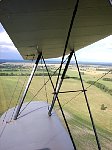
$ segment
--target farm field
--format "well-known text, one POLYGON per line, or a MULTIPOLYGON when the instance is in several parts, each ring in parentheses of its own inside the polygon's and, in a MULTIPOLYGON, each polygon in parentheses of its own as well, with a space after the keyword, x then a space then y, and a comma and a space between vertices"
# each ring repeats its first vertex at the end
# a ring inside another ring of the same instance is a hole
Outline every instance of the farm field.
MULTIPOLYGON (((103 68, 96 66, 80 66, 80 70, 84 81, 85 88, 89 87, 87 90, 87 95, 90 106, 97 131, 100 143, 101 143, 102 150, 112 150, 112 96, 110 90, 112 90, 112 74, 111 72, 106 75, 105 74, 112 68, 108 67, 103 68), (98 80, 98 86, 94 84, 89 88, 90 84, 97 80, 98 80), (105 92, 105 87, 109 89, 105 92), (102 85, 104 85, 103 87, 102 89, 102 85), (100 77, 104 76, 103 78, 100 77), (100 80, 97 79, 101 78, 100 80)), ((59 94, 59 98, 62 105, 73 136, 78 150, 97 150, 97 146, 94 134, 91 123, 83 93, 75 92, 73 93, 59 94)), ((7 69, 1 64, 2 69, 0 79, 0 113, 1 115, 6 111, 9 106, 10 101, 12 98, 12 102, 10 108, 13 107, 17 104, 18 99, 22 94, 28 79, 29 73, 31 70, 32 66, 27 66, 22 70, 23 75, 19 76, 20 65, 15 72, 16 65, 14 69, 10 70, 11 66, 7 69), (25 72, 27 72, 27 76, 25 76, 25 72), (8 74, 2 74, 6 72, 8 74)), ((40 66, 39 73, 33 79, 26 98, 25 101, 35 100, 38 101, 48 101, 48 103, 51 103, 53 96, 53 89, 49 81, 44 88, 37 94, 37 93, 42 86, 48 79, 48 77, 44 69, 40 66)), ((68 70, 60 91, 81 90, 81 85, 77 71, 75 66, 70 65, 69 70, 68 70)), ((64 124, 57 102, 56 102, 55 106, 55 110, 62 121, 63 125, 64 124)), ((57 68, 57 65, 49 65, 49 70, 52 75, 53 70, 57 68)), ((53 83, 57 82, 56 81, 56 76, 52 76, 53 83)), ((13 69, 13 64, 11 64, 13 69)))

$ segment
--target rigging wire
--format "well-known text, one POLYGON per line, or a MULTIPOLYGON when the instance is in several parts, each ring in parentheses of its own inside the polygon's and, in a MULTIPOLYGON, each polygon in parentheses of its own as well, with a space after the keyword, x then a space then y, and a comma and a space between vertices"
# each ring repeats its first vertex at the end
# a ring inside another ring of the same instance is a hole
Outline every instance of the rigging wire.
MULTIPOLYGON (((61 72, 62 66, 64 62, 64 58, 66 53, 66 51, 68 44, 70 35, 74 21, 76 14, 78 8, 79 0, 77 0, 76 4, 75 5, 75 6, 72 17, 70 24, 70 27, 69 28, 67 37, 64 50, 62 59, 61 64, 59 68, 59 71, 57 79, 56 86, 57 87, 59 79, 59 77, 61 72)), ((20 113, 27 107, 27 105, 29 105, 33 98, 36 97, 36 96, 41 90, 43 87, 44 85, 45 87, 45 83, 39 91, 38 91, 36 95, 35 94, 34 96, 29 103, 25 106, 25 108, 23 108, 23 110, 18 114, 22 114, 20 113)), ((53 89, 56 90, 56 89, 57 88, 53 89)))
MULTIPOLYGON (((57 94, 57 98, 56 96, 61 112, 65 123, 67 129, 72 142, 74 149, 76 150, 76 146, 71 133, 68 123, 63 110, 61 104, 59 100, 58 96, 57 94)), ((44 59, 42 55, 42 58, 44 62, 48 75, 51 82, 51 84, 53 88, 54 92, 55 90, 55 88, 53 82, 51 78, 51 76, 48 69, 44 59)))
POLYGON ((21 89, 17 100, 16 103, 16 104, 12 113, 12 115, 10 121, 12 121, 15 111, 19 101, 24 87, 26 82, 27 76, 26 76, 21 89))
MULTIPOLYGON (((90 87, 94 85, 101 79, 111 72, 112 70, 109 70, 108 72, 103 75, 91 84, 87 87, 84 89, 86 90, 90 88, 90 87)), ((68 101, 64 104, 63 104, 62 108, 63 107, 73 100, 82 93, 84 92, 82 91, 80 92, 74 97, 68 101)))
MULTIPOLYGON (((111 72, 112 70, 109 70, 108 72, 103 75, 95 81, 94 82, 93 84, 91 84, 81 92, 79 93, 73 98, 67 102, 63 105, 62 104, 62 108, 66 105, 71 101, 77 97, 79 95, 85 91, 87 91, 87 88, 88 90, 91 86, 95 85, 95 83, 96 83, 101 79, 111 72)), ((95 134, 96 139, 97 143, 98 149, 101 150, 101 148, 98 137, 96 132, 94 132, 95 134), (97 136, 97 137, 96 138, 96 136, 97 136)), ((93 124, 95 122, 92 122, 92 126, 93 124)), ((58 111, 60 110, 58 109, 57 109, 58 111)))
MULTIPOLYGON (((39 93, 44 87, 46 83, 47 84, 48 83, 50 79, 48 79, 45 83, 44 85, 43 83, 43 85, 37 92, 33 97, 26 105, 21 111, 19 114, 20 115, 26 108, 31 102, 39 93)), ((54 71, 54 72, 51 77, 51 78, 55 75, 58 70, 59 70, 60 66, 54 71)), ((64 61, 63 63, 65 63, 68 58, 68 56, 64 61)))
MULTIPOLYGON (((42 58, 46 69, 48 74, 49 79, 54 90, 54 85, 52 80, 51 77, 51 76, 49 72, 48 68, 44 59, 44 58, 42 54, 42 58)), ((49 111, 49 108, 48 109, 49 111)))
MULTIPOLYGON (((86 90, 83 90, 75 96, 75 97, 68 101, 63 105, 62 104, 62 108, 66 105, 71 101, 77 97, 79 95, 85 91, 87 91, 87 88, 88 90, 91 86, 95 85, 95 83, 96 83, 101 79, 111 72, 112 70, 109 70, 108 72, 103 75, 95 81, 94 82, 93 84, 91 84, 86 88, 84 89, 86 90)), ((100 150, 101 149, 100 145, 98 145, 98 143, 97 144, 98 146, 98 149, 100 150)), ((61 109, 56 109, 59 111, 61 109)), ((96 142, 100 142, 99 141, 97 138, 98 141, 96 142)), ((95 137, 96 137, 96 136, 95 135, 95 137)))
POLYGON ((4 116, 3 119, 2 124, 4 122, 7 115, 8 111, 9 110, 14 96, 16 89, 17 89, 20 78, 20 75, 18 79, 15 87, 10 100, 6 111, 4 116))
MULTIPOLYGON (((43 75, 45 88, 45 92, 47 103, 48 105, 48 98, 47 89, 45 81, 44 70, 44 68, 42 62, 43 57, 41 57, 41 63, 43 71, 43 75)), ((49 104, 48 106, 48 111, 49 109, 49 104)))
MULTIPOLYGON (((75 97, 68 101, 63 105, 62 104, 62 108, 67 104, 74 99, 79 95, 84 92, 89 88, 94 85, 95 85, 95 83, 96 83, 101 79, 112 71, 112 70, 109 70, 108 72, 103 75, 95 81, 94 82, 93 84, 91 84, 81 92, 76 95, 75 97)), ((96 131, 96 129, 94 128, 95 133, 94 131, 97 143, 98 149, 101 150, 101 148, 98 137, 96 131)), ((89 114, 91 114, 91 111, 90 113, 91 110, 89 110, 89 114)), ((92 127, 94 123, 92 120, 92 127)), ((58 109, 57 109, 58 111, 60 110, 58 109)), ((79 69, 78 71, 80 72, 79 69)), ((95 125, 93 126, 95 127, 95 125)), ((74 54, 75 56, 75 53, 74 54)), ((83 81, 82 80, 82 82, 83 82, 83 81)), ((90 106, 89 105, 89 107, 90 107, 90 106)))
MULTIPOLYGON (((15 92, 17 89, 19 82, 21 76, 19 76, 15 87, 10 100, 9 103, 8 107, 5 113, 2 123, 4 122, 7 115, 8 111, 9 110, 14 96, 15 92)), ((21 73, 22 71, 22 65, 20 71, 21 73)), ((26 58, 27 60, 27 55, 26 58)))
MULTIPOLYGON (((19 81, 21 76, 19 76, 19 77, 14 90, 10 100, 9 105, 3 119, 2 123, 3 125, 3 121, 4 122, 6 117, 7 117, 8 110, 9 110, 14 96, 15 92, 17 89, 19 81)), ((0 139, 2 135, 5 130, 5 129, 7 125, 7 121, 6 123, 1 131, 0 135, 0 139)), ((9 123, 12 119, 12 117, 16 107, 15 107, 10 120, 9 123)), ((22 65, 20 71, 21 73, 22 71, 22 65)), ((27 60, 27 57, 26 58, 27 60)))
MULTIPOLYGON (((69 29, 66 41, 63 53, 61 64, 60 66, 58 75, 55 88, 54 89, 54 84, 53 87, 55 93, 56 90, 58 85, 60 73, 61 73, 63 63, 66 52, 66 51, 68 44, 70 35, 74 21, 76 14, 78 8, 79 0, 76 1, 78 2, 76 2, 72 17, 69 29)), ((72 142, 74 149, 76 150, 76 147, 72 136, 70 130, 66 119, 61 105, 59 100, 57 96, 57 99, 61 112, 65 122, 68 132, 72 142)))
MULTIPOLYGON (((19 94, 18 98, 16 102, 16 104, 12 113, 12 115, 10 121, 12 121, 15 111, 19 101, 24 87, 27 79, 27 75, 26 74, 24 81, 22 85, 22 87, 19 94)), ((34 57, 33 55, 32 63, 33 63, 34 57)), ((28 56, 27 54, 26 59, 27 61, 28 56)), ((24 64, 23 67, 25 64, 24 62, 24 64)), ((21 73, 22 75, 22 70, 21 73)), ((20 76, 21 78, 21 75, 20 76)))
POLYGON ((59 71, 59 72, 56 83, 55 90, 56 90, 58 84, 59 78, 61 72, 62 66, 66 52, 69 40, 72 29, 73 25, 76 15, 78 7, 79 1, 80 0, 77 0, 75 4, 75 5, 72 16, 70 24, 68 31, 67 38, 66 40, 64 49, 62 58, 61 65, 59 71))
POLYGON ((1 138, 6 127, 7 123, 6 123, 1 131, 0 135, 0 139, 1 138))

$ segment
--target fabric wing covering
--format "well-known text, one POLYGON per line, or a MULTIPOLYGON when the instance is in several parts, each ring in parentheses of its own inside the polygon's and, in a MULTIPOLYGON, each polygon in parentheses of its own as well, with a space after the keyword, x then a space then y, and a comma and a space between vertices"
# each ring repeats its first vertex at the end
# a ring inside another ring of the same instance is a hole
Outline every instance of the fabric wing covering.
MULTIPOLYGON (((37 55, 37 52, 42 51, 44 58, 52 58, 62 56, 70 24, 73 12, 77 0, 0 0, 0 20, 2 24, 20 53, 23 56, 24 60, 28 54, 28 59, 32 59, 32 55, 37 55)), ((112 8, 111 1, 107 0, 80 0, 79 3, 77 12, 72 29, 66 53, 67 54, 69 53, 70 49, 74 48, 74 50, 78 50, 112 34, 112 8)))

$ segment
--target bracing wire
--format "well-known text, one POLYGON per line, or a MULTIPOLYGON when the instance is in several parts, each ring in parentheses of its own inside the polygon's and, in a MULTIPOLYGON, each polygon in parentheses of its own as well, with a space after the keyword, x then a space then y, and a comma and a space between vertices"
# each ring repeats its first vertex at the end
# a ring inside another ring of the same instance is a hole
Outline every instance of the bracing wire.
MULTIPOLYGON (((49 79, 54 90, 54 85, 52 80, 51 77, 51 76, 48 69, 45 61, 43 55, 42 57, 43 61, 48 74, 49 79)), ((49 107, 48 105, 48 109, 49 111, 49 107)))
MULTIPOLYGON (((15 92, 17 89, 19 83, 20 77, 21 76, 19 76, 15 87, 10 100, 9 103, 9 104, 4 116, 3 121, 4 122, 7 115, 8 111, 9 110, 14 96, 15 92)), ((22 68, 21 66, 20 72, 22 72, 22 68)), ((26 58, 27 60, 27 55, 26 58)))
POLYGON ((51 82, 51 84, 54 90, 54 85, 52 79, 51 78, 52 76, 50 74, 47 66, 43 56, 42 57, 43 61, 47 71, 49 78, 49 79, 51 82))
MULTIPOLYGON (((96 83, 101 79, 111 72, 112 70, 109 70, 108 72, 103 75, 95 81, 94 82, 93 84, 90 84, 89 86, 85 88, 85 91, 87 90, 88 89, 92 86, 95 85, 95 84, 96 83)), ((84 92, 84 91, 82 91, 79 93, 74 97, 70 100, 66 102, 66 103, 62 105, 62 108, 66 105, 71 101, 77 97, 79 95, 84 92)), ((101 146, 99 145, 98 145, 98 149, 101 150, 101 146)), ((97 143, 98 141, 97 145, 99 142, 99 139, 96 140, 98 140, 97 143)), ((58 109, 57 109, 58 111, 60 110, 58 109)), ((96 135, 95 134, 95 136, 96 136, 96 135)))
MULTIPOLYGON (((91 87, 91 86, 95 85, 95 83, 96 83, 101 79, 111 72, 112 70, 109 70, 108 72, 104 74, 99 78, 95 81, 94 82, 93 84, 90 84, 87 88, 86 86, 85 91, 91 87)), ((71 101, 77 97, 79 95, 84 92, 83 90, 74 97, 68 101, 63 105, 62 104, 62 108, 66 105, 71 101)), ((98 148, 99 149, 101 149, 100 145, 98 148)), ((58 110, 59 110, 59 109, 58 108, 58 110)))
MULTIPOLYGON (((46 95, 47 103, 49 102, 48 99, 47 88, 45 82, 45 76, 44 78, 45 90, 46 95)), ((48 109, 49 111, 49 108, 48 109)))
MULTIPOLYGON (((42 62, 42 57, 41 59, 41 63, 43 72, 43 76, 45 88, 45 92, 47 103, 48 104, 48 99, 47 88, 45 82, 44 69, 42 62)), ((48 105, 48 110, 49 110, 49 106, 48 105)))
MULTIPOLYGON (((11 97, 7 110, 4 116, 2 124, 4 122, 7 115, 8 111, 9 110, 14 96, 15 92, 17 89, 20 78, 20 75, 19 77, 16 84, 15 88, 11 97)), ((7 121, 6 123, 2 130, 0 134, 0 139, 2 136, 3 132, 4 132, 7 125, 7 121)), ((12 117, 15 110, 15 107, 10 120, 11 122, 12 118, 12 117)), ((22 72, 22 68, 21 66, 20 72, 22 72)), ((26 58, 27 60, 27 57, 26 58)))
MULTIPOLYGON (((76 63, 78 70, 81 82, 84 94, 86 101, 89 113, 92 124, 93 130, 95 134, 97 145, 99 150, 101 150, 101 148, 98 137, 95 126, 92 116, 89 104, 87 99, 86 92, 84 91, 86 91, 84 87, 82 79, 78 65, 77 60, 74 52, 74 58, 75 56, 76 63)), ((81 93, 82 93, 81 91, 78 95, 81 93)), ((109 70, 108 74, 110 72, 109 70)), ((67 101, 66 105, 68 103, 67 101)), ((65 104, 62 106, 63 107, 65 104)), ((103 74, 103 76, 104 76, 104 75, 103 74)), ((101 78, 100 77, 100 79, 101 79, 101 78)), ((89 85, 89 87, 90 87, 90 86, 89 85)))
MULTIPOLYGON (((94 85, 101 79, 111 72, 112 70, 109 70, 108 72, 104 74, 99 78, 95 81, 93 81, 95 82, 89 85, 89 86, 85 88, 85 91, 87 90, 88 89, 92 86, 94 85)), ((74 97, 68 101, 64 104, 63 103, 62 108, 66 105, 73 100, 82 93, 85 92, 83 91, 80 92, 74 97)), ((98 146, 99 142, 99 139, 97 139, 98 141, 97 140, 98 143, 97 142, 98 147, 99 150, 101 150, 101 146, 99 144, 98 146)), ((58 109, 57 109, 58 111, 60 110, 58 109)))
MULTIPOLYGON (((19 101, 24 87, 27 79, 27 75, 26 74, 24 81, 22 85, 22 87, 19 94, 18 98, 16 102, 16 104, 12 113, 12 115, 10 121, 12 121, 15 111, 19 101)), ((32 62, 33 64, 34 57, 33 55, 32 62)), ((28 55, 27 57, 26 55, 26 61, 27 59, 28 55)), ((22 71, 21 72, 22 74, 22 71)), ((20 76, 21 78, 21 75, 20 76)))
POLYGON ((22 87, 19 94, 18 98, 16 102, 16 104, 12 113, 12 115, 10 121, 12 121, 15 111, 19 101, 24 87, 26 82, 27 76, 26 76, 24 81, 22 85, 22 87))
MULTIPOLYGON (((77 0, 73 13, 72 18, 70 23, 70 27, 69 28, 67 37, 65 45, 62 59, 61 64, 59 68, 59 71, 57 79, 56 86, 57 87, 59 79, 60 74, 61 72, 62 66, 64 62, 64 58, 66 53, 66 51, 68 44, 70 35, 74 21, 76 14, 78 8, 79 0, 77 0)), ((46 83, 42 86, 42 87, 34 96, 31 100, 25 107, 24 109, 23 107, 23 109, 19 114, 27 107, 34 98, 34 97, 38 96, 37 95, 45 85, 46 83)), ((55 87, 54 91, 56 89, 55 87)), ((49 81, 49 80, 48 79, 48 81, 49 81)))
POLYGON ((65 44, 62 58, 61 64, 58 75, 56 83, 55 90, 56 90, 58 84, 59 78, 61 72, 62 66, 66 52, 69 40, 72 29, 73 25, 76 15, 78 7, 79 1, 80 0, 77 0, 76 4, 75 2, 75 5, 72 16, 70 24, 68 31, 68 32, 65 44))
MULTIPOLYGON (((103 75, 91 84, 87 87, 84 89, 86 90, 90 88, 90 87, 94 85, 101 79, 111 72, 112 70, 109 70, 108 72, 103 75)), ((63 107, 73 100, 77 98, 76 97, 80 95, 80 94, 84 92, 82 91, 80 92, 79 92, 76 96, 72 98, 64 104, 63 104, 62 108, 63 107)))
MULTIPOLYGON (((68 45, 69 39, 73 25, 76 14, 78 8, 79 0, 76 1, 78 2, 76 2, 72 17, 70 24, 70 26, 68 32, 67 39, 66 40, 64 49, 61 63, 59 70, 58 76, 57 79, 55 89, 53 84, 54 93, 58 85, 60 75, 62 68, 63 63, 66 52, 67 47, 68 45)), ((76 145, 75 144, 72 136, 70 130, 66 119, 61 105, 59 100, 57 96, 57 99, 61 112, 65 122, 68 132, 72 142, 74 149, 76 150, 76 145)))
POLYGON ((5 129, 7 125, 7 123, 6 123, 1 131, 0 135, 0 139, 1 138, 5 129))
POLYGON ((20 78, 20 75, 19 77, 15 87, 10 100, 8 106, 8 107, 3 118, 3 122, 4 122, 7 115, 8 111, 9 110, 14 96, 15 92, 17 89, 20 78))
MULTIPOLYGON (((46 83, 47 84, 48 83, 50 79, 48 79, 45 83, 44 85, 43 83, 43 85, 32 98, 27 104, 21 111, 19 114, 20 115, 26 108, 32 101, 39 93, 44 87, 46 83)), ((51 78, 55 75, 58 70, 59 70, 60 66, 54 71, 54 72, 51 77, 51 78)), ((65 63, 68 58, 68 56, 64 61, 63 63, 65 63)))
MULTIPOLYGON (((60 102, 58 97, 57 95, 57 100, 62 114, 65 124, 67 129, 72 142, 74 149, 76 150, 76 146, 71 133, 69 126, 67 121, 63 110, 60 102)), ((51 82, 51 84, 53 88, 53 89, 55 93, 55 88, 51 77, 48 69, 44 59, 42 55, 42 58, 44 62, 48 75, 51 82)))

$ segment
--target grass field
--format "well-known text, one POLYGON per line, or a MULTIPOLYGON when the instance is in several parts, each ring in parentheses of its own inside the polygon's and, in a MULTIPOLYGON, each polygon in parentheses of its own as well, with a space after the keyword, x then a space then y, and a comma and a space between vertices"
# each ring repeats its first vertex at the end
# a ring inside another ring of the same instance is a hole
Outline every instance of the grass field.
MULTIPOLYGON (((83 93, 82 93, 77 96, 78 93, 67 93, 65 94, 59 94, 59 98, 62 105, 68 122, 78 150, 97 150, 97 147, 94 134, 88 112, 86 104, 83 93), (67 102, 70 101, 69 103, 67 102)), ((91 109, 93 117, 96 127, 98 134, 99 139, 101 144, 102 150, 112 150, 112 96, 105 92, 94 86, 91 86, 87 91, 87 95, 88 99, 91 109), (101 105, 103 104, 107 107, 105 110, 101 110, 101 105)), ((23 77, 17 76, 0 76, 0 114, 1 114, 6 111, 8 106, 11 99, 12 98, 13 100, 11 107, 15 106, 17 99, 18 101, 18 96, 21 95, 24 88, 26 84, 28 77, 22 76, 23 77), (13 97, 11 96, 14 92, 14 96, 13 97), (17 87, 16 85, 18 81, 18 85, 17 87)), ((48 80, 48 78, 46 75, 45 77, 35 76, 30 87, 26 98, 25 101, 30 101, 33 97, 33 100, 45 100, 46 102, 46 92, 44 87, 40 93, 36 96, 35 95, 44 83, 44 82, 48 80)), ((71 78, 67 79, 65 79, 62 86, 60 91, 75 90, 80 90, 81 88, 80 80, 71 78)), ((89 70, 89 74, 87 70, 86 70, 82 76, 83 78, 85 87, 87 87, 90 85, 86 82, 90 80, 96 81, 101 75, 102 77, 103 73, 101 72, 96 71, 92 72, 94 70, 89 70)), ((47 85, 46 84, 47 95, 49 103, 52 101, 53 93, 52 95, 53 89, 49 81, 47 85)), ((77 74, 76 69, 70 68, 67 73, 68 76, 73 77, 73 76, 78 77, 78 72, 77 74)), ((111 89, 112 89, 112 82, 100 80, 99 82, 103 84, 104 84, 111 89)), ((56 101, 55 108, 55 109, 57 113, 64 124, 59 108, 57 103, 56 101)), ((56 82, 56 78, 55 76, 52 78, 54 83, 56 82)), ((108 74, 106 77, 112 78, 112 75, 108 74)))

